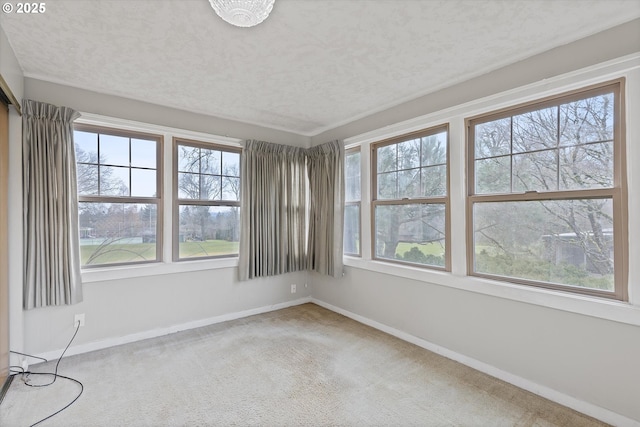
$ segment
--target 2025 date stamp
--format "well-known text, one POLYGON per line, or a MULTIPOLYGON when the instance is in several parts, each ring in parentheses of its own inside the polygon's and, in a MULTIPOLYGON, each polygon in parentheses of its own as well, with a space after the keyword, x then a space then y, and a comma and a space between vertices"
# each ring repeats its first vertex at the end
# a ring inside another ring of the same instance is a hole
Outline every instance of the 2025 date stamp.
POLYGON ((2 4, 2 11, 8 14, 12 13, 21 14, 41 14, 46 12, 46 2, 29 2, 7 3, 9 2, 2 4))

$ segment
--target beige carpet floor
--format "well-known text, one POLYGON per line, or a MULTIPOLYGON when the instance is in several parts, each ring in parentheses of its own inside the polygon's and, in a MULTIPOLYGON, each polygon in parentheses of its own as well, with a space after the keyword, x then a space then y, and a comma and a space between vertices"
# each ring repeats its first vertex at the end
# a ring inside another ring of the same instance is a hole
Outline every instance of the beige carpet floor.
MULTIPOLYGON (((467 367, 312 304, 295 307, 66 358, 60 364, 59 373, 84 382, 84 394, 69 409, 39 425, 46 426, 299 426, 603 426, 600 422, 467 367)), ((79 386, 60 378, 53 386, 37 389, 26 387, 18 375, 14 380, 0 408, 0 425, 7 427, 30 425, 65 405, 77 394, 79 386)), ((53 371, 54 362, 33 366, 34 371, 53 371)), ((32 377, 34 382, 46 381, 43 377, 32 377)))

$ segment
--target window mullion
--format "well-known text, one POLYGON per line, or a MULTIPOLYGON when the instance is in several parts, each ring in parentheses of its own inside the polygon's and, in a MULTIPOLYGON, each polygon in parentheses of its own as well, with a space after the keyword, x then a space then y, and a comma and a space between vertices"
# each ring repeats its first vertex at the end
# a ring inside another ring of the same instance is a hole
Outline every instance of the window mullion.
POLYGON ((510 119, 510 154, 509 152, 510 158, 510 191, 513 192, 513 158, 514 154, 513 149, 513 116, 511 116, 510 119))
POLYGON ((97 180, 97 195, 101 194, 101 163, 100 159, 101 153, 101 147, 100 134, 97 134, 97 154, 96 165, 98 173, 97 180))
POLYGON ((560 169, 560 137, 561 133, 560 122, 560 105, 555 109, 557 110, 556 143, 556 184, 557 182, 556 188, 559 192, 560 188, 560 174, 561 176, 560 169))

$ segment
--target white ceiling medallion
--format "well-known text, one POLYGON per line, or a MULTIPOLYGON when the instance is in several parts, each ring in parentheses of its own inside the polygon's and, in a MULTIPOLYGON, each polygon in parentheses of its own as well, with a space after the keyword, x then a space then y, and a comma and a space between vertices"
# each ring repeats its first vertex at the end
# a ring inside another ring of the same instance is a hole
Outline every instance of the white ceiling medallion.
POLYGON ((221 18, 232 25, 240 27, 251 27, 259 24, 267 18, 272 9, 275 0, 209 0, 212 7, 221 18))

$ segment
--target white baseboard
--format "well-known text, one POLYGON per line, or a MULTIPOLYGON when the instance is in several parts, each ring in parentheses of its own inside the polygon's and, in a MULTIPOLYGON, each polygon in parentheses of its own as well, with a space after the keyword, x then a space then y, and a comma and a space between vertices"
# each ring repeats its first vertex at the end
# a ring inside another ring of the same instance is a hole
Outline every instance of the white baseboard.
POLYGON ((620 427, 640 427, 640 422, 593 404, 575 398, 500 369, 480 361, 440 346, 402 331, 314 298, 311 298, 311 302, 332 311, 379 330, 433 352, 458 362, 545 398, 612 425, 620 427))
MULTIPOLYGON (((311 302, 311 297, 304 297, 299 299, 276 304, 212 317, 184 323, 167 327, 150 330, 118 337, 109 338, 69 347, 64 357, 80 354, 147 339, 214 324, 278 310, 311 302)), ((61 356, 63 349, 60 349, 35 355, 50 361, 58 359, 61 356)))
MULTIPOLYGON (((436 353, 521 388, 592 417, 615 426, 624 427, 640 427, 640 422, 584 401, 580 400, 547 387, 538 384, 485 363, 440 346, 397 329, 311 297, 305 297, 298 299, 276 304, 227 314, 133 334, 96 341, 69 347, 64 356, 80 354, 142 340, 166 335, 178 332, 282 309, 311 302, 334 312, 341 314, 354 320, 436 353)), ((63 349, 59 349, 35 355, 48 360, 55 360, 60 357, 63 349)))

